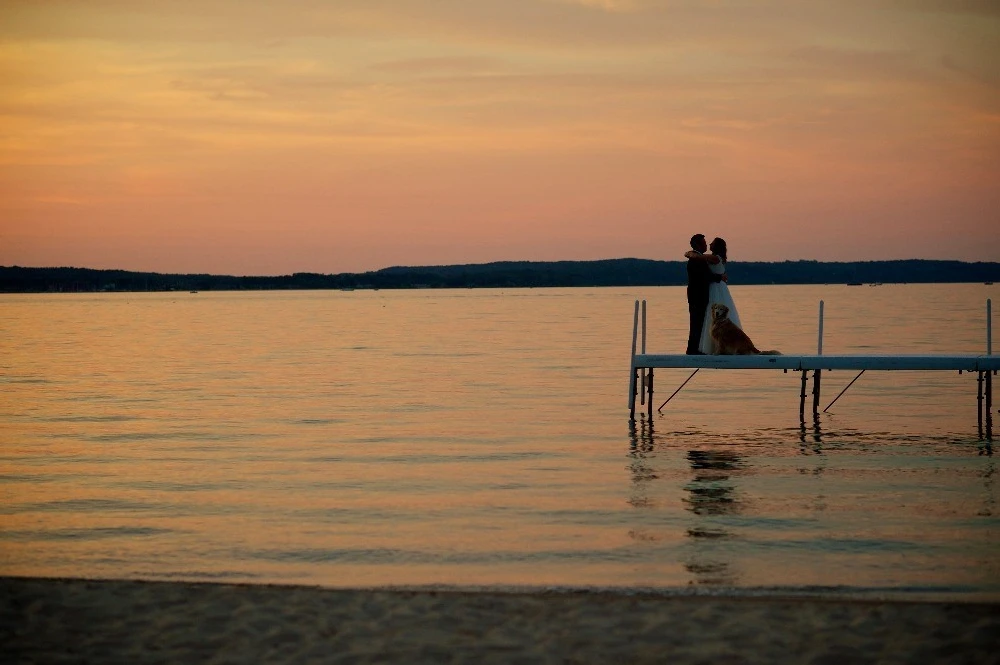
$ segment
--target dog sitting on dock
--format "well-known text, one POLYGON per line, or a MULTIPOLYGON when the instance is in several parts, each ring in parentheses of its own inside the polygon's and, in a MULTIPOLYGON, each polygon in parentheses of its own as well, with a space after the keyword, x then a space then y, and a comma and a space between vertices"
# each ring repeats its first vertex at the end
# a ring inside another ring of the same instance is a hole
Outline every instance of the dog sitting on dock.
POLYGON ((782 355, 779 351, 774 350, 762 351, 757 349, 752 341, 745 332, 741 329, 728 318, 729 309, 725 304, 716 303, 711 306, 712 318, 712 324, 710 334, 715 346, 718 355, 782 355))

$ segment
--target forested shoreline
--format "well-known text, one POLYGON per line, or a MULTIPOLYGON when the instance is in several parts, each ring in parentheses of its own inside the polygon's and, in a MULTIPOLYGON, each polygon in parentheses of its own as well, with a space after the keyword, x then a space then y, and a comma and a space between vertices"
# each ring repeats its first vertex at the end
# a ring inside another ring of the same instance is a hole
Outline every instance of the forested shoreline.
MULTIPOLYGON (((486 288, 657 286, 682 285, 686 283, 685 262, 627 258, 591 261, 521 262, 514 261, 479 264, 415 267, 392 267, 370 272, 325 274, 305 272, 272 276, 242 276, 199 274, 174 274, 66 267, 50 268, 0 266, 0 292, 198 291, 341 289, 486 288)), ((731 284, 860 284, 883 283, 953 283, 992 282, 1000 278, 1000 262, 910 260, 855 262, 788 261, 782 262, 732 262, 728 267, 731 284)))

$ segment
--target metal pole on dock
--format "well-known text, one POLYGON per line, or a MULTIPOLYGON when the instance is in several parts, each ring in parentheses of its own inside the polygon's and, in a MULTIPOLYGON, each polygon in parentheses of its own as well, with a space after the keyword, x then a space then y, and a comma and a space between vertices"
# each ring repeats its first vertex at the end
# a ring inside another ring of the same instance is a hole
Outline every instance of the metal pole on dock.
MULTIPOLYGON (((647 302, 643 299, 641 307, 641 353, 646 354, 646 341, 647 319, 647 302)), ((641 381, 640 392, 640 404, 645 404, 646 398, 646 387, 647 377, 646 379, 647 370, 643 369, 640 374, 641 381)))
POLYGON ((986 422, 986 433, 987 439, 992 440, 992 371, 988 369, 985 373, 986 375, 985 400, 986 422))
POLYGON ((827 412, 829 408, 833 406, 833 405, 850 387, 866 370, 862 369, 855 377, 838 395, 824 410, 824 412, 827 412))
POLYGON ((983 377, 984 371, 978 371, 977 386, 977 413, 978 433, 981 438, 983 434, 983 387, 984 379, 983 377))
POLYGON ((801 383, 800 406, 800 422, 804 422, 804 408, 806 396, 807 375, 808 371, 804 369, 801 372, 801 383))
POLYGON ((629 397, 630 420, 634 421, 635 417, 636 381, 636 374, 635 359, 638 328, 639 306, 639 300, 636 300, 634 308, 633 331, 630 364, 629 397))
POLYGON ((694 370, 688 378, 670 395, 658 409, 660 412, 664 406, 675 396, 679 393, 682 388, 697 374, 700 368, 694 370))
MULTIPOLYGON (((814 372, 813 389, 813 414, 815 418, 818 414, 818 408, 821 390, 821 371, 818 367, 814 372)), ((824 302, 822 299, 819 304, 818 342, 818 347, 817 354, 822 356, 823 349, 824 313, 824 302)))
POLYGON ((648 419, 651 420, 653 408, 653 383, 654 371, 651 366, 648 370, 648 378, 647 382, 648 394, 647 411, 648 419))
POLYGON ((823 351, 824 318, 824 302, 822 299, 819 303, 819 313, 818 336, 818 355, 822 355, 823 351))

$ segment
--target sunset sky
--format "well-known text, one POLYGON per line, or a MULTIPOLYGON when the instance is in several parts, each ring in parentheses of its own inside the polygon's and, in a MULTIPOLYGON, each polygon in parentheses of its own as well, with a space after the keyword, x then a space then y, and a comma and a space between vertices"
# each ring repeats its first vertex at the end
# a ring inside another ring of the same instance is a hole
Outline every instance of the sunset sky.
POLYGON ((731 260, 933 258, 1000 261, 1000 2, 993 0, 304 0, 4 0, 0 5, 0 265, 58 266, 236 274, 338 273, 408 265, 633 257, 678 260, 695 231, 728 239, 731 260))

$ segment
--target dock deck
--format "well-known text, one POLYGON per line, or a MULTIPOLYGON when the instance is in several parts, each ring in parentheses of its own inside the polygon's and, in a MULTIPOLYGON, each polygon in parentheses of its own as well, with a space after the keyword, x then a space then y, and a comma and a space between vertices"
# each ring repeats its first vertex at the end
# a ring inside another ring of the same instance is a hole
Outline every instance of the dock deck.
POLYGON ((643 354, 634 355, 633 366, 645 368, 758 369, 777 369, 797 371, 808 370, 947 370, 970 372, 1000 370, 1000 356, 967 354, 945 355, 730 355, 695 355, 643 354))

